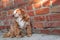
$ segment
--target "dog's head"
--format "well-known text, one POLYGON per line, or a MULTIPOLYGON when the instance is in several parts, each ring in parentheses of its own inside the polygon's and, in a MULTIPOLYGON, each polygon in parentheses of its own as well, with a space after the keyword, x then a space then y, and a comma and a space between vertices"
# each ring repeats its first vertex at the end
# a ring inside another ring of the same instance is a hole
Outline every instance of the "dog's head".
POLYGON ((14 9, 13 16, 16 17, 22 17, 24 15, 25 11, 23 9, 19 9, 19 8, 15 10, 14 9))
POLYGON ((19 17, 26 21, 29 19, 29 15, 27 15, 24 9, 19 9, 19 8, 15 10, 14 9, 13 15, 16 19, 17 18, 19 17))

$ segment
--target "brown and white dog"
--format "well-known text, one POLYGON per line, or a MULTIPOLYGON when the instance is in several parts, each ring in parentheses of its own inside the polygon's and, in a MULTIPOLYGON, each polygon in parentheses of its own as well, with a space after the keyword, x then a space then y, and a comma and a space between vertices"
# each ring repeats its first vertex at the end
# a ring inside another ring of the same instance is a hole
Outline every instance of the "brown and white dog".
POLYGON ((14 11, 13 15, 20 28, 22 29, 26 28, 27 33, 28 37, 29 35, 30 37, 32 32, 31 31, 30 18, 28 14, 26 14, 25 10, 21 9, 17 8, 19 9, 14 10, 14 11))
MULTIPOLYGON (((17 36, 15 37, 21 36, 24 34, 20 32, 22 32, 21 28, 22 29, 26 29, 27 36, 31 36, 32 35, 32 31, 30 23, 30 19, 29 15, 26 14, 25 10, 18 8, 16 10, 15 9, 13 13, 14 23, 15 21, 14 26, 13 26, 9 29, 11 30, 10 33, 11 33, 12 30, 12 34, 11 35, 17 36), (17 29, 17 30, 16 31, 16 29, 17 29)), ((10 35, 9 32, 6 34, 10 35)), ((6 35, 5 33, 5 35, 4 38, 6 35)))
POLYGON ((13 14, 14 17, 16 21, 16 23, 17 21, 20 27, 20 28, 27 27, 25 26, 30 25, 30 20, 29 15, 27 15, 23 9, 16 9, 13 14))

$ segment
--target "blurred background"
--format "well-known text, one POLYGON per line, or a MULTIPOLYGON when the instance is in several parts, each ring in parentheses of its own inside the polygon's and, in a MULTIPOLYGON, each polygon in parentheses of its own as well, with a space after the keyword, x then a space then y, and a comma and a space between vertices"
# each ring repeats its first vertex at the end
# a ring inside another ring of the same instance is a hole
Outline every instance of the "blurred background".
POLYGON ((34 32, 37 33, 50 34, 58 34, 59 36, 60 32, 60 0, 0 0, 0 30, 3 30, 9 28, 9 27, 12 23, 12 15, 13 11, 17 8, 21 8, 25 10, 28 15, 29 13, 30 19, 31 17, 31 22, 33 30, 32 30, 34 34, 34 32))

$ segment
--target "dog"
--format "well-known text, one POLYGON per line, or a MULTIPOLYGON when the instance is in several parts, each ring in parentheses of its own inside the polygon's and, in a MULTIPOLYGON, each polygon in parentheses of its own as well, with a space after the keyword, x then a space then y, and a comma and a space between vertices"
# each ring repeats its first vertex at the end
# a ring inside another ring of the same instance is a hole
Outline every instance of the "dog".
POLYGON ((16 8, 12 14, 14 19, 14 25, 10 27, 10 31, 4 35, 5 38, 5 36, 9 37, 7 36, 12 37, 16 36, 14 37, 20 37, 26 33, 23 33, 22 30, 23 29, 27 30, 26 31, 27 36, 29 37, 32 36, 32 28, 30 23, 31 23, 29 15, 26 13, 24 9, 18 8, 17 9, 16 8))
POLYGON ((19 8, 15 10, 13 14, 14 17, 20 28, 22 29, 26 28, 27 35, 30 36, 31 36, 32 32, 30 21, 30 17, 29 16, 25 11, 26 10, 20 9, 19 8))
POLYGON ((14 20, 14 24, 10 26, 10 28, 8 32, 4 33, 3 37, 5 38, 10 37, 10 38, 17 37, 21 37, 22 33, 21 35, 21 30, 18 26, 18 23, 15 21, 14 20))

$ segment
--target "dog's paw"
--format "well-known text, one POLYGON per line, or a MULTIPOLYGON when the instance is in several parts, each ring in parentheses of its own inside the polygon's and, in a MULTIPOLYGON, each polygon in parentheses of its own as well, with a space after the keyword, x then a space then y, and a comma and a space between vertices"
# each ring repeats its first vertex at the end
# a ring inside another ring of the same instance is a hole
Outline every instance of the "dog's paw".
POLYGON ((27 37, 31 37, 32 35, 33 34, 29 34, 28 36, 27 34, 27 37))

